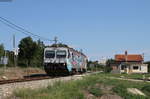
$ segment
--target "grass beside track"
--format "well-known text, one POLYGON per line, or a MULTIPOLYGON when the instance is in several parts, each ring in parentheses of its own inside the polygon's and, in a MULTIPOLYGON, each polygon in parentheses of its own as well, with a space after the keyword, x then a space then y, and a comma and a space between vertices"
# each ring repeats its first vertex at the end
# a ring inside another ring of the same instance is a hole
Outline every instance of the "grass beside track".
POLYGON ((127 81, 114 79, 108 78, 111 76, 108 74, 94 74, 96 75, 91 75, 86 77, 81 80, 72 81, 64 82, 58 82, 53 85, 54 86, 49 85, 47 88, 35 90, 27 89, 21 89, 14 92, 14 97, 18 97, 20 99, 83 99, 87 98, 88 95, 92 95, 94 99, 97 98, 101 97, 103 95, 107 94, 118 95, 124 98, 125 99, 149 99, 150 95, 150 83, 142 82, 137 82, 127 81), (146 98, 145 96, 133 95, 127 92, 127 88, 135 88, 139 89, 146 94, 146 98))

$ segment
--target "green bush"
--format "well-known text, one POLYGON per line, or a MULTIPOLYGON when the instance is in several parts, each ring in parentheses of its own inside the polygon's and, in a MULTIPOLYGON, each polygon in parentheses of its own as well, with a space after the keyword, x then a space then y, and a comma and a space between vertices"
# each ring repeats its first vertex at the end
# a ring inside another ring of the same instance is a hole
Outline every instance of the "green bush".
POLYGON ((126 96, 127 91, 125 86, 123 85, 119 85, 115 87, 112 89, 112 90, 122 96, 126 96))
POLYGON ((108 66, 106 66, 104 70, 105 73, 110 73, 112 70, 112 68, 108 66))
POLYGON ((145 86, 140 89, 147 95, 150 96, 150 85, 145 85, 145 86))
POLYGON ((89 91, 90 93, 98 97, 98 96, 102 96, 103 95, 102 91, 98 88, 90 88, 89 91))
POLYGON ((150 92, 150 85, 146 85, 141 89, 144 91, 150 92))

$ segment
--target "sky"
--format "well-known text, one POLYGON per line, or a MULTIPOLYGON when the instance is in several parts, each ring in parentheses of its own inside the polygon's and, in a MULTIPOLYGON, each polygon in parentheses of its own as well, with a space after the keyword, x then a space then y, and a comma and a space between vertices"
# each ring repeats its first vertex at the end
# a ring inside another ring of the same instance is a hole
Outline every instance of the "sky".
MULTIPOLYGON (((124 54, 125 50, 127 50, 129 54, 140 54, 145 53, 145 61, 150 61, 150 48, 149 44, 150 32, 150 0, 13 0, 10 2, 1 2, 5 0, 0 0, 0 16, 14 23, 19 26, 24 28, 33 33, 47 38, 52 39, 57 35, 59 42, 67 44, 72 47, 79 50, 82 49, 84 53, 88 56, 90 60, 98 60, 103 57, 108 58, 114 58, 114 54, 124 54)), ((0 43, 4 43, 5 49, 9 50, 13 49, 12 43, 13 39, 13 33, 16 37, 16 44, 18 44, 21 39, 28 36, 22 33, 12 29, 0 22, 0 43)), ((45 44, 48 45, 52 44, 54 42, 44 41, 45 44)), ((37 40, 37 37, 32 39, 37 40)))

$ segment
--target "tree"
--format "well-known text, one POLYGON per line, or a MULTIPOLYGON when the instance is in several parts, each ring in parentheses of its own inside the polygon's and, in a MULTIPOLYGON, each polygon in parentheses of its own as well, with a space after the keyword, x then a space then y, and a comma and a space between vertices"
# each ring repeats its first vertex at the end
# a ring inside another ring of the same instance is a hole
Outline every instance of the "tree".
POLYGON ((97 62, 99 61, 88 61, 87 65, 87 69, 93 71, 103 71, 103 67, 105 66, 102 66, 102 65, 97 62))
POLYGON ((108 59, 106 63, 107 64, 105 65, 110 67, 110 65, 115 63, 115 60, 113 59, 108 59))
POLYGON ((31 37, 27 37, 25 38, 24 38, 20 41, 19 48, 18 61, 19 59, 19 65, 22 65, 31 66, 31 64, 32 58, 33 60, 36 54, 37 46, 36 42, 33 41, 31 37))
POLYGON ((43 66, 43 62, 44 52, 44 48, 45 46, 43 42, 39 40, 35 43, 37 44, 36 55, 35 54, 34 58, 32 62, 32 66, 34 66, 38 67, 43 66))
POLYGON ((13 67, 14 65, 14 52, 12 51, 7 50, 6 53, 8 54, 6 54, 8 58, 8 65, 9 67, 13 67))
POLYGON ((0 44, 0 56, 1 58, 4 54, 4 48, 3 44, 0 44))
POLYGON ((113 59, 108 59, 106 63, 105 70, 105 72, 109 73, 109 71, 110 73, 112 69, 111 64, 114 64, 115 62, 115 60, 113 59))
POLYGON ((38 67, 43 66, 43 60, 44 48, 45 46, 43 42, 39 40, 37 42, 33 41, 31 37, 27 37, 25 38, 24 38, 20 41, 19 48, 18 60, 19 60, 18 64, 21 66, 27 66, 38 67))

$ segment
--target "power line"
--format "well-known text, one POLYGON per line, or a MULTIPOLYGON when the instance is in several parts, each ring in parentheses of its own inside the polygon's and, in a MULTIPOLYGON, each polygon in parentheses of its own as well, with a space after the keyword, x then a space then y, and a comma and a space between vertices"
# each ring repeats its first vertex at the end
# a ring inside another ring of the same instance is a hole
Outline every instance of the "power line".
POLYGON ((17 29, 10 25, 0 20, 2 23, 13 29, 22 33, 26 35, 30 35, 29 34, 18 29, 17 29))
POLYGON ((47 38, 40 36, 29 31, 17 25, 16 25, 13 23, 7 20, 6 18, 0 17, 0 21, 4 24, 11 28, 20 32, 26 35, 32 36, 38 38, 48 41, 53 41, 55 40, 51 40, 47 38))
MULTIPOLYGON (((21 33, 26 34, 24 35, 31 36, 29 34, 16 28, 12 26, 11 25, 4 22, 0 20, 2 23, 15 30, 20 32, 21 33)), ((32 37, 39 38, 39 37, 32 35, 32 37)))

